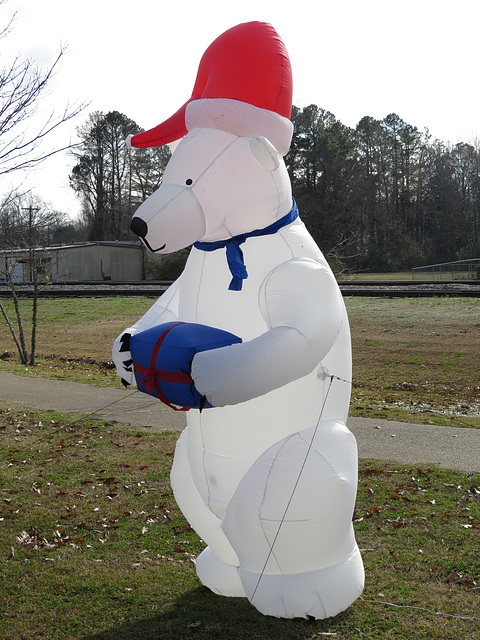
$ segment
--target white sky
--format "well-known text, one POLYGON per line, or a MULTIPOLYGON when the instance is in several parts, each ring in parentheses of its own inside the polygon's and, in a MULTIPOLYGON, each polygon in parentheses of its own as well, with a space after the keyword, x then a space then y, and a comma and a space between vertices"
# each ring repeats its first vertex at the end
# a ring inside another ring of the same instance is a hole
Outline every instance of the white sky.
MULTIPOLYGON (((304 0, 283 2, 279 0, 137 0, 133 3, 122 0, 9 0, 0 8, 0 24, 5 24, 13 11, 19 10, 11 35, 0 43, 1 66, 6 65, 15 53, 33 58, 45 68, 53 62, 62 43, 69 46, 50 88, 50 95, 43 106, 47 110, 54 106, 60 110, 69 102, 89 100, 91 105, 76 121, 62 129, 60 144, 75 138, 75 130, 91 111, 120 111, 148 130, 168 117, 190 97, 199 61, 206 48, 218 35, 238 23, 254 20, 270 22, 284 40, 292 62, 294 85, 294 104, 302 108, 312 103, 331 112, 344 124, 353 127, 366 115, 380 119, 393 112, 422 131, 427 126, 433 136, 447 142, 472 142, 480 131, 478 64, 479 0, 458 0, 449 3, 436 0, 304 0)), ((28 177, 28 185, 43 199, 74 217, 80 207, 67 183, 72 161, 64 154, 47 161, 28 177)))

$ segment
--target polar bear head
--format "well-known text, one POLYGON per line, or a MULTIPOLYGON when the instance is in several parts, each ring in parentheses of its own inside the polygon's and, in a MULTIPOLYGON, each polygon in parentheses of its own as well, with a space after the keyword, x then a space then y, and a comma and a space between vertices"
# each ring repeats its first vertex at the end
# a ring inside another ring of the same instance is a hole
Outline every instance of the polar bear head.
POLYGON ((161 186, 137 210, 131 224, 132 230, 141 237, 149 249, 162 254, 171 253, 199 241, 209 242, 226 239, 266 227, 284 216, 291 209, 291 187, 289 177, 282 157, 268 139, 263 136, 243 137, 220 129, 202 128, 192 128, 176 148, 166 168, 161 186))
POLYGON ((170 253, 198 241, 209 242, 224 240, 265 227, 280 219, 290 211, 292 204, 289 178, 282 157, 288 152, 294 128, 290 120, 292 104, 292 71, 285 45, 271 24, 254 21, 237 25, 223 33, 210 44, 201 58, 191 97, 169 118, 150 130, 136 134, 129 139, 131 146, 138 148, 163 145, 183 138, 168 164, 161 187, 140 206, 132 221, 132 230, 155 252, 170 253))

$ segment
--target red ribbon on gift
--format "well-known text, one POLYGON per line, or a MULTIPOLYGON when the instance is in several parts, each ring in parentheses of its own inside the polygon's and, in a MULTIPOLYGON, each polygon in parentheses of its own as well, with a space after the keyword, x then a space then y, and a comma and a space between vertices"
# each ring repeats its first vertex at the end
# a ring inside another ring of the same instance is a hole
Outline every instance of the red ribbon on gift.
POLYGON ((179 322, 166 329, 157 340, 152 351, 150 361, 150 366, 146 367, 138 363, 134 363, 134 372, 142 377, 138 385, 145 385, 148 393, 151 394, 155 389, 159 399, 171 408, 177 411, 187 411, 190 409, 185 407, 179 408, 169 402, 161 390, 159 385, 159 381, 183 384, 193 384, 193 379, 189 373, 180 371, 169 371, 156 368, 156 362, 159 351, 169 331, 175 327, 185 323, 179 322))

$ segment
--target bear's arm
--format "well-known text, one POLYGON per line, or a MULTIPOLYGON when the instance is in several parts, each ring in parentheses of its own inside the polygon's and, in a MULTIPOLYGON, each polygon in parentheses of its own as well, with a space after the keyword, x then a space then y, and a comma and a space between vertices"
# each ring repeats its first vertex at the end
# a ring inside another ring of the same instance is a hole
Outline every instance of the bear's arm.
POLYGON ((266 332, 247 342, 196 354, 192 364, 192 375, 196 389, 216 407, 235 404, 260 396, 308 374, 314 370, 332 347, 346 318, 341 293, 330 269, 313 260, 304 258, 295 258, 274 269, 265 280, 259 292, 259 306, 268 328, 266 332))

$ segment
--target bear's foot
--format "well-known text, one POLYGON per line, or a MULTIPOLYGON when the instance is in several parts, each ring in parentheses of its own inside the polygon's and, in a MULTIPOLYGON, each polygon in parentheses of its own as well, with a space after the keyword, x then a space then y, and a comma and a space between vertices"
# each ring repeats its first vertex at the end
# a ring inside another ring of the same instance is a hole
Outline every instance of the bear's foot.
POLYGON ((220 595, 234 597, 247 597, 239 575, 238 567, 227 564, 220 559, 209 547, 206 547, 196 560, 196 567, 197 575, 204 586, 208 587, 213 592, 220 595))
POLYGON ((239 572, 249 600, 262 614, 285 618, 310 618, 322 619, 335 616, 349 607, 362 594, 364 583, 364 570, 360 552, 357 546, 349 558, 340 564, 310 572, 295 574, 274 575, 251 573, 240 568, 239 572))

